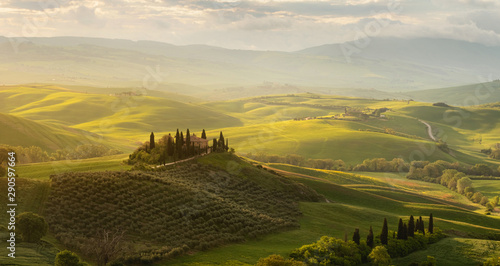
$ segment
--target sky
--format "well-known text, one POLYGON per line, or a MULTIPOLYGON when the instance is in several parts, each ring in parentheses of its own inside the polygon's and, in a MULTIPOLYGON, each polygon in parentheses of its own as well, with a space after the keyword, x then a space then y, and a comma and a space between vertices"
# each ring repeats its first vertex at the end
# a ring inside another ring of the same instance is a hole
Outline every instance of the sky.
POLYGON ((179 45, 202 44, 235 49, 294 51, 325 44, 338 43, 364 38, 390 37, 411 38, 425 37, 455 39, 484 44, 490 46, 500 46, 500 0, 348 0, 344 1, 254 0, 239 1, 165 0, 99 0, 95 1, 49 0, 1 0, 0 5, 0 35, 8 37, 35 37, 76 36, 158 41, 179 45))

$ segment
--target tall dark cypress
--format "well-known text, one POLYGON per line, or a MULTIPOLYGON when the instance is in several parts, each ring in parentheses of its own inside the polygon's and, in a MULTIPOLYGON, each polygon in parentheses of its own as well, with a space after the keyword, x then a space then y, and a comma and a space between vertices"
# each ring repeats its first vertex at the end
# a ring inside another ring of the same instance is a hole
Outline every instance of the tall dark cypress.
POLYGON ((425 234, 425 225, 423 219, 421 219, 421 231, 424 236, 425 234))
POLYGON ((384 222, 382 230, 380 237, 381 242, 383 245, 387 245, 388 243, 388 229, 387 220, 388 219, 384 218, 384 222))
POLYGON ((182 130, 180 133, 180 138, 181 146, 184 146, 185 142, 182 130))
POLYGON ((217 150, 217 141, 214 137, 213 141, 212 152, 216 152, 217 150))
POLYGON ((408 238, 408 227, 406 223, 404 223, 403 226, 403 235, 402 239, 407 240, 408 238))
POLYGON ((201 136, 202 139, 207 139, 205 131, 205 129, 203 129, 201 136))
POLYGON ((167 152, 168 156, 173 156, 174 154, 174 149, 171 135, 169 134, 167 142, 167 152))
POLYGON ((414 237, 415 227, 415 223, 414 218, 411 214, 410 219, 408 225, 408 236, 410 237, 414 237))
POLYGON ((360 229, 356 228, 353 235, 353 238, 352 238, 355 243, 359 245, 360 243, 360 235, 359 230, 360 229))
POLYGON ((180 143, 180 135, 179 130, 178 128, 176 134, 175 139, 175 143, 178 144, 180 143))
POLYGON ((151 150, 155 148, 155 137, 153 132, 151 132, 150 139, 150 148, 151 150))
POLYGON ((191 154, 191 148, 190 133, 189 129, 187 129, 186 136, 186 154, 188 158, 191 154))
POLYGON ((397 235, 397 239, 404 239, 404 234, 403 229, 404 231, 403 222, 401 218, 399 219, 398 228, 397 235))
POLYGON ((181 159, 182 157, 182 136, 178 129, 177 130, 176 136, 176 140, 175 149, 176 147, 175 154, 176 154, 178 159, 181 159))
POLYGON ((228 142, 228 138, 226 138, 225 151, 227 152, 229 149, 228 142))
POLYGON ((371 248, 373 248, 374 244, 374 237, 373 233, 372 226, 370 226, 369 235, 368 233, 367 240, 367 245, 371 248))
POLYGON ((219 141, 218 139, 219 144, 218 142, 218 147, 220 151, 224 151, 225 149, 225 144, 224 137, 222 131, 220 133, 219 141))
POLYGON ((433 234, 433 226, 434 228, 433 221, 433 215, 431 212, 429 219, 428 232, 431 234, 433 234))

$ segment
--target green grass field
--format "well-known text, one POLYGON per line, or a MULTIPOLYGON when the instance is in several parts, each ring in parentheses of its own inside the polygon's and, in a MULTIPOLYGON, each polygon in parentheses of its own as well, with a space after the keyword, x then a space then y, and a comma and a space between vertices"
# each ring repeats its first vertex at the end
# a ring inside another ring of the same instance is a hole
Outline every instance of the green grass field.
POLYGON ((95 158, 78 160, 68 161, 70 160, 38 163, 20 165, 16 168, 18 173, 21 178, 28 178, 34 180, 48 180, 51 175, 67 172, 99 171, 127 170, 132 167, 122 162, 129 157, 126 155, 120 154, 122 155, 117 155, 95 158))
POLYGON ((135 96, 117 96, 105 94, 93 94, 96 90, 85 91, 82 87, 67 88, 49 85, 27 85, 23 86, 5 86, 0 88, 0 112, 6 114, 0 116, 0 122, 6 130, 2 133, 2 142, 11 145, 17 144, 36 145, 48 150, 54 150, 61 147, 72 147, 83 141, 101 143, 128 152, 142 142, 148 140, 148 132, 154 131, 157 136, 188 128, 194 133, 206 128, 209 139, 218 136, 219 131, 223 130, 235 150, 241 154, 258 152, 284 154, 296 153, 307 158, 320 158, 341 159, 350 164, 359 163, 368 158, 382 157, 390 160, 398 156, 406 160, 434 160, 460 161, 472 164, 480 163, 499 164, 478 151, 500 142, 497 132, 500 128, 499 123, 492 123, 500 114, 500 110, 492 108, 449 108, 435 107, 427 103, 400 101, 387 101, 349 97, 329 96, 313 94, 279 95, 218 102, 198 103, 186 103, 170 100, 161 95, 135 96), (435 131, 435 135, 447 141, 452 151, 449 155, 436 148, 427 133, 427 129, 418 119, 428 121, 435 131), (362 111, 369 114, 378 108, 389 108, 382 118, 371 117, 365 121, 355 118, 341 119, 346 107, 348 112, 362 111), (314 117, 319 119, 296 121, 292 119, 314 117))
MULTIPOLYGON (((84 93, 84 87, 72 91, 58 86, 5 86, 0 88, 0 123, 6 130, 0 131, 1 143, 12 145, 37 145, 49 151, 78 144, 84 139, 91 139, 125 151, 130 151, 149 138, 149 132, 154 131, 157 136, 180 129, 190 128, 191 132, 200 132, 205 127, 209 139, 218 135, 221 130, 237 153, 297 154, 307 158, 328 159, 341 159, 351 165, 361 163, 364 159, 381 157, 390 160, 398 156, 406 160, 436 160, 459 161, 471 164, 479 163, 500 164, 478 151, 500 141, 498 134, 500 109, 480 107, 457 109, 435 107, 425 103, 398 101, 386 101, 305 94, 290 96, 279 95, 220 102, 201 103, 185 98, 181 102, 169 100, 161 95, 120 97, 103 94, 84 93), (436 135, 446 140, 453 151, 449 154, 437 149, 427 134, 426 128, 418 119, 426 120, 437 131, 436 135), (361 120, 351 116, 341 119, 346 107, 351 111, 363 111, 368 113, 378 108, 391 108, 384 117, 361 120), (317 119, 297 121, 293 118, 317 117, 317 119)), ((380 232, 383 219, 388 217, 390 230, 395 230, 398 219, 413 215, 426 217, 433 212, 437 226, 447 232, 454 232, 455 238, 446 239, 424 251, 394 261, 399 265, 425 260, 425 254, 433 255, 446 266, 461 260, 468 265, 477 264, 496 252, 496 243, 465 238, 500 231, 500 221, 497 215, 486 216, 484 207, 471 203, 464 197, 440 185, 405 179, 402 173, 347 173, 309 169, 283 164, 267 164, 286 177, 310 187, 328 199, 328 203, 300 202, 300 229, 274 233, 240 243, 229 244, 206 251, 196 251, 174 260, 161 262, 166 265, 243 265, 256 263, 258 259, 276 253, 286 256, 295 248, 315 242, 324 234, 341 238, 359 228, 363 239, 371 225, 376 233, 380 232), (447 253, 454 255, 452 259, 444 258, 447 253)), ((74 161, 58 161, 17 166, 19 190, 20 211, 29 211, 44 214, 45 203, 51 192, 50 175, 71 172, 93 172, 131 169, 123 163, 127 154, 74 161)), ((50 264, 55 251, 64 247, 51 234, 45 238, 48 247, 21 245, 20 249, 27 254, 26 264, 50 264)), ((500 194, 500 181, 475 181, 474 187, 491 198, 500 194)), ((252 168, 252 180, 269 189, 279 187, 270 174, 252 168)), ((233 166, 224 157, 215 154, 201 158, 198 162, 233 171, 233 166)), ((0 189, 6 191, 6 181, 2 179, 0 189)), ((0 264, 6 264, 6 258, 0 256, 0 264)), ((7 217, 2 215, 0 220, 5 222, 7 217)), ((193 175, 191 182, 199 182, 193 175)))

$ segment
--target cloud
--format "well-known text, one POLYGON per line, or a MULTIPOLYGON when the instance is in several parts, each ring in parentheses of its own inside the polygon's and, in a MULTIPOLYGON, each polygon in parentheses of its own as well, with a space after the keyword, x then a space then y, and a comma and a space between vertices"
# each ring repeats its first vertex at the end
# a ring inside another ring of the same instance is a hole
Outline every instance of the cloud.
POLYGON ((79 6, 75 11, 75 18, 78 23, 89 26, 97 26, 101 27, 105 25, 105 20, 99 18, 96 14, 96 7, 92 8, 90 8, 83 6, 79 6))
POLYGON ((247 48, 265 50, 297 50, 311 46, 349 41, 355 38, 354 30, 361 29, 382 20, 387 23, 380 32, 380 36, 411 38, 424 37, 459 39, 491 45, 499 45, 500 24, 497 19, 500 14, 500 5, 494 0, 356 0, 337 1, 305 0, 246 0, 242 1, 224 0, 100 0, 88 1, 66 0, 11 0, 0 3, 0 35, 21 35, 28 22, 36 26, 36 36, 80 35, 90 37, 100 37, 155 40, 181 45, 197 43, 240 49, 247 48), (392 13, 388 6, 398 2, 402 8, 400 12, 392 13), (47 23, 35 23, 47 18, 47 23))
POLYGON ((48 9, 52 9, 59 8, 60 6, 61 1, 52 0, 42 1, 34 1, 28 0, 30 1, 20 0, 15 0, 13 1, 7 1, 3 3, 3 6, 14 8, 24 9, 28 10, 41 11, 48 9))
POLYGON ((239 29, 251 31, 260 30, 260 31, 277 30, 287 29, 291 28, 292 24, 292 20, 290 18, 284 17, 267 16, 258 18, 252 15, 246 15, 244 19, 236 23, 236 27, 239 29))

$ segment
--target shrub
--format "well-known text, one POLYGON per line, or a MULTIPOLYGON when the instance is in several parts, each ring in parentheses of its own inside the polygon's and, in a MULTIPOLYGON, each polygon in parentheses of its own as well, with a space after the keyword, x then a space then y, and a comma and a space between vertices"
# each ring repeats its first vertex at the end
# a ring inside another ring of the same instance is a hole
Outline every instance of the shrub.
POLYGON ((78 266, 85 265, 84 263, 80 262, 80 258, 74 253, 68 250, 64 250, 60 252, 56 255, 56 257, 54 263, 55 266, 78 266))
POLYGON ((44 218, 36 214, 29 212, 25 212, 18 215, 17 219, 17 228, 21 235, 23 241, 28 242, 34 243, 39 241, 47 232, 48 228, 48 224, 46 222, 44 218))
POLYGON ((387 250, 384 246, 376 246, 368 256, 372 264, 372 265, 383 266, 387 265, 391 265, 391 258, 387 250))
POLYGON ((341 265, 353 265, 360 264, 363 259, 358 245, 353 241, 346 242, 340 239, 324 236, 317 242, 309 245, 305 245, 295 250, 291 253, 290 257, 297 260, 305 262, 307 264, 341 265), (310 256, 314 253, 314 257, 310 256))
POLYGON ((283 258, 281 255, 278 255, 274 254, 264 258, 260 258, 256 265, 257 266, 301 266, 305 264, 303 262, 283 258))

